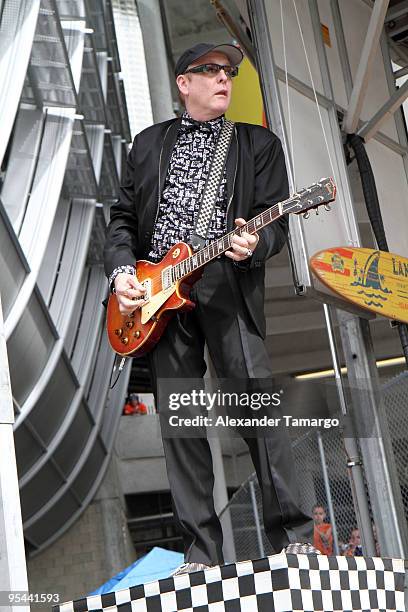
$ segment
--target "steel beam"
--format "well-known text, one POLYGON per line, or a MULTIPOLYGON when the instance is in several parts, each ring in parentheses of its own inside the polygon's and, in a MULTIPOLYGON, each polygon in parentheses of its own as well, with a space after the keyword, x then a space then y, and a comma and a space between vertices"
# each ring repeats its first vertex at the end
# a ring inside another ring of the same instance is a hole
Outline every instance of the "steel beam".
POLYGON ((344 32, 339 4, 339 0, 331 0, 331 8, 339 54, 339 56, 348 102, 350 99, 353 87, 353 82, 350 64, 348 58, 347 47, 345 39, 344 32))
POLYGON ((335 555, 339 555, 340 553, 339 549, 338 536, 336 521, 334 510, 330 484, 324 446, 321 431, 318 429, 316 433, 320 459, 321 463, 323 479, 326 496, 329 515, 333 538, 333 551, 335 555))
MULTIPOLYGON (((347 462, 347 469, 351 487, 354 507, 364 549, 364 553, 368 556, 376 556, 374 536, 371 526, 370 513, 365 487, 364 476, 357 440, 355 436, 354 431, 350 431, 350 426, 347 435, 343 437, 344 448, 347 462)), ((333 308, 325 303, 324 308, 328 337, 335 375, 336 386, 339 398, 340 409, 343 416, 346 417, 349 413, 348 403, 346 399, 346 391, 342 377, 340 361, 334 331, 333 308)))
MULTIPOLYGON (((393 95, 395 91, 395 81, 392 69, 392 62, 390 52, 390 47, 394 46, 389 40, 384 31, 381 38, 381 47, 389 93, 393 95)), ((403 162, 406 175, 408 182, 408 159, 407 148, 408 142, 406 128, 402 112, 398 112, 394 114, 395 125, 397 130, 398 142, 405 150, 400 152, 403 162)), ((408 54, 407 56, 407 65, 408 63, 408 54)))
MULTIPOLYGON (((0 591, 4 595, 10 591, 28 591, 27 575, 18 482, 13 433, 13 423, 14 419, 11 389, 1 304, 0 298, 0 591)), ((14 610, 29 611, 29 605, 18 608, 4 601, 0 601, 0 609, 13 611, 14 610)))
MULTIPOLYGON (((277 79, 285 84, 287 78, 289 86, 314 102, 315 98, 312 88, 301 81, 289 73, 285 76, 285 71, 275 65, 275 71, 277 79)), ((408 148, 401 146, 398 142, 381 132, 377 132, 373 137, 380 143, 394 151, 402 155, 406 155, 408 152, 408 148)), ((320 105, 327 110, 334 106, 332 101, 324 95, 316 91, 317 98, 320 105)), ((343 114, 346 112, 344 108, 337 104, 335 106, 335 110, 343 114)), ((361 128, 364 124, 360 120, 358 127, 361 128)))
POLYGON ((381 34, 388 7, 389 0, 377 0, 374 5, 363 47, 359 65, 357 71, 347 111, 344 122, 344 128, 347 133, 355 133, 357 128, 368 84, 381 34))
POLYGON ((323 92, 328 99, 333 101, 333 106, 328 109, 328 115, 333 145, 333 161, 335 161, 333 172, 338 175, 334 177, 337 182, 337 187, 342 194, 344 199, 345 220, 347 220, 347 232, 349 244, 360 244, 360 239, 358 225, 354 212, 352 193, 351 192, 346 162, 342 145, 342 135, 340 131, 338 119, 337 110, 334 104, 334 95, 329 66, 325 47, 322 35, 320 14, 317 0, 308 0, 308 3, 319 64, 323 87, 323 92))
POLYGON ((258 553, 260 558, 263 558, 265 555, 262 536, 261 526, 256 497, 254 482, 251 477, 249 481, 249 485, 251 501, 255 524, 257 536, 258 546, 258 553))
POLYGON ((377 530, 382 557, 408 558, 408 537, 407 526, 389 430, 380 390, 378 372, 376 367, 374 350, 368 322, 338 309, 337 313, 346 365, 348 370, 348 379, 357 429, 374 519, 377 530))
POLYGON ((393 75, 395 80, 408 74, 408 66, 406 66, 394 72, 393 75))
POLYGON ((166 49, 159 0, 138 0, 137 5, 138 11, 143 37, 144 48, 152 108, 154 122, 160 122, 173 118, 174 114, 171 85, 166 53, 166 49))
POLYGON ((387 13, 385 19, 385 23, 388 23, 401 17, 408 14, 408 0, 403 0, 390 8, 387 13))
POLYGON ((216 12, 217 17, 224 25, 228 31, 239 43, 252 65, 256 68, 256 52, 252 43, 249 37, 230 10, 227 8, 222 0, 210 0, 216 12))
POLYGON ((389 46, 392 49, 394 56, 400 58, 400 59, 406 66, 408 63, 408 53, 402 45, 399 45, 388 36, 388 40, 389 46))
MULTIPOLYGON (((268 29, 268 20, 264 2, 257 0, 247 0, 251 31, 253 36, 253 40, 257 55, 257 62, 259 79, 261 86, 265 112, 270 126, 280 139, 285 153, 290 193, 295 192, 292 152, 289 147, 278 81, 278 68, 275 63, 273 51, 268 29)), ((301 261, 302 271, 298 270, 293 251, 305 252, 306 249, 300 221, 297 219, 292 222, 297 224, 298 232, 289 232, 288 245, 294 284, 296 291, 300 292, 304 289, 300 279, 306 279, 306 284, 311 285, 310 274, 306 261, 301 261)))
POLYGON ((357 133, 367 142, 371 138, 377 133, 381 125, 391 117, 408 96, 408 79, 399 89, 398 88, 389 99, 377 112, 357 133))

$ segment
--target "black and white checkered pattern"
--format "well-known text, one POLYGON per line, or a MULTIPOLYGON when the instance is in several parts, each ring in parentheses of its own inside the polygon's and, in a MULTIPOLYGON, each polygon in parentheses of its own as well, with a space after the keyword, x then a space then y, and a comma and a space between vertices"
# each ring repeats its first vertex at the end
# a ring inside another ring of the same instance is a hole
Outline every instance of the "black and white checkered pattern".
POLYGON ((208 178, 205 187, 201 206, 194 231, 196 235, 204 239, 207 237, 208 229, 213 213, 215 205, 227 155, 234 128, 234 123, 230 121, 225 120, 218 139, 208 178))
POLYGON ((287 612, 295 611, 310 612, 315 611, 404 612, 404 581, 405 573, 404 560, 355 557, 331 557, 311 555, 288 555, 281 553, 260 560, 240 562, 193 573, 169 578, 100 596, 93 596, 52 607, 54 612, 86 612, 90 611, 131 612, 287 612))

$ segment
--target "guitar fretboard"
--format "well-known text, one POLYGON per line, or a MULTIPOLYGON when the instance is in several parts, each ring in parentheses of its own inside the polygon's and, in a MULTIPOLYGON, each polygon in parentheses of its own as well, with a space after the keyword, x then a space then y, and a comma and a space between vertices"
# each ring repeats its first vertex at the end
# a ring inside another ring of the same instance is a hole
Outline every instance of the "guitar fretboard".
POLYGON ((286 200, 275 204, 250 220, 245 225, 236 228, 222 237, 212 242, 187 258, 174 265, 171 270, 172 283, 178 281, 227 251, 232 247, 232 239, 234 235, 240 236, 245 232, 252 234, 276 220, 287 213, 300 213, 305 212, 312 208, 316 208, 325 202, 330 202, 334 200, 336 192, 336 188, 332 178, 327 178, 315 183, 308 188, 294 194, 286 200))
MULTIPOLYGON (((184 260, 173 266, 172 271, 172 278, 173 282, 177 281, 203 266, 232 247, 232 237, 235 235, 241 236, 243 232, 254 234, 259 230, 277 219, 281 216, 279 209, 279 204, 275 205, 261 213, 247 222, 244 226, 235 228, 235 229, 222 237, 212 242, 184 260)), ((300 197, 293 197, 280 203, 285 206, 291 202, 298 202, 300 197)))

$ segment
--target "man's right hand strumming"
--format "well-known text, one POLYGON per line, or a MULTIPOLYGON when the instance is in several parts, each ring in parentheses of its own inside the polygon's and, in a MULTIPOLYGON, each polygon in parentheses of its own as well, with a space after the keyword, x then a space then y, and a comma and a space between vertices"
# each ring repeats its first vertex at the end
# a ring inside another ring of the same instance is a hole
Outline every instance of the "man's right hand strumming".
POLYGON ((128 315, 135 311, 136 309, 141 307, 145 302, 144 296, 147 290, 138 281, 135 275, 125 273, 121 273, 116 276, 114 283, 115 291, 118 301, 120 313, 123 315, 128 315))

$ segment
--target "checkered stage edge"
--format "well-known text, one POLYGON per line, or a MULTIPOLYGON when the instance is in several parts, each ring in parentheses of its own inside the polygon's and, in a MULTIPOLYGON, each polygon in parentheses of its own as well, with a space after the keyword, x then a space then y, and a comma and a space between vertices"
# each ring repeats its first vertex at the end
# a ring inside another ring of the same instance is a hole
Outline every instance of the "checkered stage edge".
POLYGON ((161 580, 100 596, 93 596, 52 607, 54 612, 86 612, 90 611, 147 612, 244 612, 341 611, 378 612, 405 611, 404 600, 404 561, 396 559, 332 557, 308 555, 287 555, 282 553, 258 560, 241 562, 194 573, 161 580))

